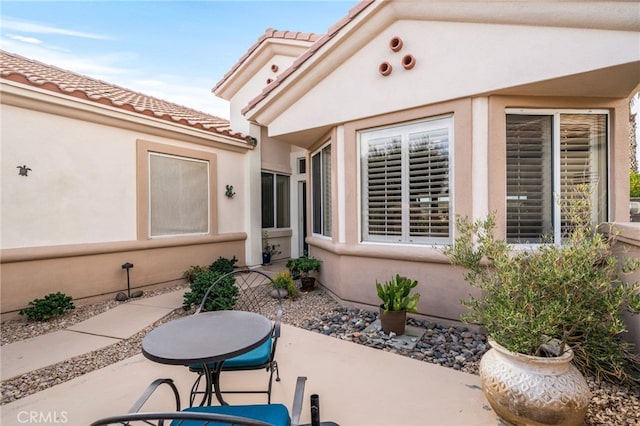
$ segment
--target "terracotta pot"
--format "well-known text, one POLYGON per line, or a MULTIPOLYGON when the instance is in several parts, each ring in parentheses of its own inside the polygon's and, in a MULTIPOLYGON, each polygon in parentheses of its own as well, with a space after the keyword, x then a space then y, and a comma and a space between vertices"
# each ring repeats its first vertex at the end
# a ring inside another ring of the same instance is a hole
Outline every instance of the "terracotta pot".
POLYGON ((494 411, 504 420, 515 425, 583 425, 590 398, 589 388, 583 376, 571 363, 573 352, 569 350, 559 357, 535 357, 512 352, 489 339, 492 348, 482 357, 479 368, 483 392, 494 411))
POLYGON ((397 335, 401 335, 405 333, 406 319, 406 311, 390 311, 386 312, 382 305, 380 305, 380 310, 379 317, 381 322, 382 330, 388 334, 392 332, 397 335))

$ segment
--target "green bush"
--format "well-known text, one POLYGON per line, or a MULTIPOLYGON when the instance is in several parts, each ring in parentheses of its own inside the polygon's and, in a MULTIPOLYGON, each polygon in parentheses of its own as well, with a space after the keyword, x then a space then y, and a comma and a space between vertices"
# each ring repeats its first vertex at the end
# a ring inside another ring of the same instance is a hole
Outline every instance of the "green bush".
POLYGON ((65 314, 66 312, 75 308, 71 297, 60 292, 56 292, 45 296, 44 299, 35 299, 28 304, 29 307, 19 311, 19 315, 25 315, 29 318, 38 321, 47 321, 56 316, 65 314))
POLYGON ((292 299, 296 298, 298 294, 298 290, 291 275, 290 271, 286 270, 280 272, 275 275, 273 279, 274 283, 274 288, 278 289, 282 289, 287 291, 287 298, 292 299))
POLYGON ((220 257, 209 266, 209 270, 216 272, 224 273, 228 273, 233 271, 238 260, 235 255, 232 259, 228 259, 223 257, 220 257))
POLYGON ((193 283, 195 279, 197 274, 202 272, 207 271, 207 268, 202 266, 196 265, 195 266, 191 266, 188 270, 184 272, 183 277, 183 278, 187 280, 188 283, 193 283))
POLYGON ((640 197, 640 173, 634 172, 636 171, 631 170, 630 173, 630 197, 636 198, 640 197))
MULTIPOLYGON (((200 305, 209 287, 225 274, 233 271, 237 259, 235 256, 231 259, 220 257, 207 268, 199 266, 192 266, 184 275, 190 282, 190 291, 185 292, 183 299, 183 308, 186 312, 194 306, 200 305)), ((203 311, 228 310, 233 309, 238 297, 238 290, 233 277, 229 277, 218 284, 210 293, 203 307, 203 311)))
POLYGON ((574 362, 581 371, 612 382, 633 382, 638 380, 638 356, 633 353, 632 345, 619 338, 626 329, 620 315, 622 309, 633 307, 639 289, 638 285, 623 285, 619 275, 619 268, 632 269, 639 265, 620 265, 613 253, 612 245, 615 239, 599 232, 590 224, 591 218, 584 204, 591 199, 588 195, 571 203, 569 215, 573 230, 562 245, 544 244, 536 250, 517 251, 504 240, 494 237, 495 215, 471 223, 466 219, 458 218, 457 225, 458 233, 454 245, 445 250, 452 263, 467 268, 465 279, 473 286, 482 290, 481 297, 472 297, 462 303, 472 310, 462 318, 470 322, 483 324, 491 338, 511 351, 536 356, 547 356, 548 345, 557 342, 560 350, 566 345, 574 351, 574 362))

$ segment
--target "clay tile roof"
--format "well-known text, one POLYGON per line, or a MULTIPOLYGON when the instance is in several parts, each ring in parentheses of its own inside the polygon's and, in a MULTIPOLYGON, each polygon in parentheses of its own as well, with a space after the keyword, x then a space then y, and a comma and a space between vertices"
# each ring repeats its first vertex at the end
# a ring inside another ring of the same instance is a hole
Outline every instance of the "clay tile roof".
POLYGON ((218 89, 251 55, 265 40, 276 38, 283 39, 298 40, 308 42, 314 42, 322 36, 311 33, 307 33, 287 31, 281 31, 270 28, 267 28, 264 33, 233 66, 213 88, 212 92, 218 89))
MULTIPOLYGON (((305 62, 311 57, 324 45, 330 40, 343 28, 371 4, 376 0, 363 0, 349 10, 348 14, 330 27, 327 33, 315 39, 313 44, 299 57, 294 62, 290 67, 277 76, 275 80, 264 88, 261 93, 250 101, 241 111, 243 115, 252 109, 261 101, 267 97, 269 93, 277 87, 301 66, 305 62)), ((227 77, 233 73, 239 64, 241 64, 263 40, 262 37, 238 63, 214 88, 214 90, 225 81, 227 77)), ((269 31, 268 29, 265 36, 269 31)))
POLYGON ((246 141, 246 136, 230 130, 228 120, 133 91, 128 89, 58 68, 8 52, 0 50, 0 77, 9 80, 82 99, 169 121, 187 126, 246 141))

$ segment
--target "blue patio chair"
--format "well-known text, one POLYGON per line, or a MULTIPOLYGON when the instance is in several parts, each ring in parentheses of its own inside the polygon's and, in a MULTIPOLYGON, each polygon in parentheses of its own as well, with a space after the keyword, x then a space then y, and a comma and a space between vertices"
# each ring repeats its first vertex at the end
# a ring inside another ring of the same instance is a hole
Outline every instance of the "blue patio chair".
MULTIPOLYGON (((266 389, 220 391, 222 394, 245 393, 267 393, 267 402, 271 403, 271 394, 274 371, 276 381, 280 381, 278 366, 275 358, 278 338, 280 334, 282 311, 282 298, 279 291, 272 295, 274 283, 271 277, 262 272, 254 270, 235 270, 218 278, 208 289, 194 315, 204 311, 209 307, 216 306, 215 298, 217 294, 216 288, 224 286, 231 280, 235 280, 235 287, 237 291, 234 309, 255 312, 270 318, 273 322, 273 326, 271 336, 264 344, 249 352, 224 361, 222 368, 222 372, 265 369, 269 374, 266 389)), ((190 370, 199 374, 191 389, 190 405, 194 405, 197 395, 205 393, 203 387, 207 381, 203 380, 204 370, 201 365, 190 365, 190 370)))
POLYGON ((156 379, 136 402, 127 414, 106 417, 93 422, 90 426, 98 426, 118 424, 125 425, 141 424, 181 426, 232 425, 255 426, 339 426, 333 422, 320 422, 318 409, 314 412, 313 403, 311 414, 313 423, 306 425, 300 425, 299 423, 303 400, 306 377, 298 377, 295 390, 294 399, 290 416, 287 407, 281 404, 238 405, 234 406, 210 406, 192 407, 181 411, 179 393, 172 379, 156 379), (164 384, 168 385, 173 392, 176 403, 176 412, 139 412, 142 407, 157 388, 164 384))

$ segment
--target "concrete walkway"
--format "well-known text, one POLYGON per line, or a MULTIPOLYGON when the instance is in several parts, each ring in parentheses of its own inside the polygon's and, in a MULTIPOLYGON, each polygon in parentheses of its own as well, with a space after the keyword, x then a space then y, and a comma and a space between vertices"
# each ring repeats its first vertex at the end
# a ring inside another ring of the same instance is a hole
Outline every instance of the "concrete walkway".
MULTIPOLYGON (((273 400, 291 406, 296 377, 300 375, 308 376, 302 422, 310 422, 308 395, 319 394, 322 420, 334 420, 343 426, 352 425, 496 425, 500 423, 484 398, 476 376, 300 329, 284 324, 277 354, 282 382, 274 382, 273 400)), ((126 412, 150 382, 159 377, 170 377, 175 380, 184 402, 195 375, 185 367, 157 364, 138 355, 0 407, 2 425, 36 424, 67 425, 86 425, 97 418, 126 412)), ((133 300, 66 330, 0 347, 2 380, 40 368, 105 346, 126 338, 145 328, 182 304, 182 291, 144 299, 133 300)), ((237 389, 266 386, 268 374, 260 371, 227 373, 222 375, 222 389, 237 389)), ((144 407, 149 410, 166 411, 173 408, 170 392, 158 392, 144 407)), ((231 403, 266 403, 266 397, 259 395, 231 395, 226 398, 231 403)))

